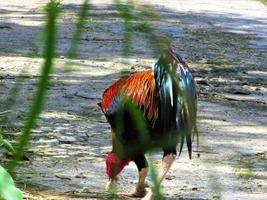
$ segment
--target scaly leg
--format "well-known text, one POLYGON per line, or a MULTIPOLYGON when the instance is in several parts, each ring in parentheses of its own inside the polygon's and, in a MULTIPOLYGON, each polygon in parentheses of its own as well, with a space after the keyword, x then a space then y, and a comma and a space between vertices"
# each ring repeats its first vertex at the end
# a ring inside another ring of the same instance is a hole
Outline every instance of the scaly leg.
POLYGON ((134 197, 144 197, 146 194, 147 193, 145 187, 145 179, 147 175, 148 171, 148 168, 142 168, 141 172, 140 170, 139 173, 139 178, 135 191, 129 194, 125 194, 125 196, 134 197))
POLYGON ((176 157, 176 154, 171 153, 166 155, 163 158, 162 162, 158 175, 158 179, 159 183, 161 183, 163 179, 164 179, 166 175, 173 163, 176 157))
POLYGON ((125 194, 124 192, 122 195, 130 197, 144 197, 146 194, 145 184, 145 180, 147 176, 148 172, 148 165, 146 159, 144 155, 140 155, 134 159, 135 164, 136 163, 139 173, 139 177, 137 185, 134 192, 125 194))

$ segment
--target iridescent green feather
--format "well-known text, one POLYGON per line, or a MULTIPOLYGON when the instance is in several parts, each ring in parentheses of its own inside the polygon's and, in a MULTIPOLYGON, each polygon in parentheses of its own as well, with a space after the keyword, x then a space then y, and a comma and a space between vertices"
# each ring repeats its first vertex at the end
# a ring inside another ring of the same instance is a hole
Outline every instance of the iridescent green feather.
POLYGON ((170 50, 165 50, 159 60, 154 67, 154 73, 156 84, 156 90, 159 97, 159 119, 163 130, 167 137, 171 138, 175 138, 178 132, 178 139, 180 142, 180 149, 179 153, 181 153, 185 138, 188 149, 190 159, 191 158, 192 150, 192 135, 193 130, 196 130, 196 86, 192 75, 189 70, 187 66, 184 62, 181 57, 170 50))

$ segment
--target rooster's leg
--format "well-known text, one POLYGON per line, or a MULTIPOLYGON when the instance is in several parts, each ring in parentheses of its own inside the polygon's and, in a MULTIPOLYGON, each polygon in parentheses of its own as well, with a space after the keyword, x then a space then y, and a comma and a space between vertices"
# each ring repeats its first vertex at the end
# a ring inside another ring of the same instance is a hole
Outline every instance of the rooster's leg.
POLYGON ((131 197, 144 197, 146 195, 145 184, 145 180, 147 176, 148 172, 148 165, 146 159, 144 155, 140 155, 134 159, 134 161, 137 166, 139 173, 139 177, 137 185, 135 189, 132 193, 124 194, 123 195, 131 197))
MULTIPOLYGON (((163 157, 161 166, 158 173, 158 182, 161 183, 163 179, 164 179, 166 175, 173 163, 176 157, 176 148, 171 149, 173 150, 165 150, 164 148, 164 155, 163 157)), ((150 188, 146 195, 142 200, 154 200, 154 195, 151 189, 152 188, 150 188)))
POLYGON ((169 153, 165 155, 164 155, 160 169, 158 175, 158 181, 161 183, 163 179, 164 179, 166 175, 173 163, 176 157, 176 153, 169 153))

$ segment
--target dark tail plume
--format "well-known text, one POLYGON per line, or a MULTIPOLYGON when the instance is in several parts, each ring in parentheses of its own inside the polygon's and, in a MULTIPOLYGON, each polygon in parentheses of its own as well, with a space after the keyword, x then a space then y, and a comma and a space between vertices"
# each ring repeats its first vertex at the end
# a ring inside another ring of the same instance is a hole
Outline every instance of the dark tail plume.
POLYGON ((191 158, 192 150, 192 141, 193 131, 197 133, 196 126, 196 110, 197 112, 196 103, 197 98, 196 91, 196 87, 195 82, 191 73, 187 65, 179 55, 168 49, 169 50, 164 50, 160 58, 154 67, 154 74, 155 78, 157 95, 159 96, 159 117, 164 133, 170 133, 176 130, 179 134, 180 140, 180 150, 179 154, 181 153, 184 142, 185 138, 188 149, 190 159, 191 158))

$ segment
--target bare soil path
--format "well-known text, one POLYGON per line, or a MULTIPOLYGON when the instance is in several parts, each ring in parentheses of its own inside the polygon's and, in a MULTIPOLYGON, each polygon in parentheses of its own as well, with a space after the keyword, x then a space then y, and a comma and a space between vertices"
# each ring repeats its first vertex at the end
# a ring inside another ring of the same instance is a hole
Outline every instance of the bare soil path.
MULTIPOLYGON (((193 159, 189 160, 186 152, 176 161, 163 185, 163 191, 168 199, 250 199, 267 199, 267 7, 258 1, 248 0, 231 1, 227 0, 191 0, 169 1, 158 0, 148 2, 154 9, 159 18, 154 20, 151 24, 158 34, 165 35, 172 39, 172 45, 189 63, 198 82, 200 91, 199 114, 199 125, 201 134, 199 151, 200 157, 194 152, 193 159)), ((111 196, 103 192, 106 180, 104 159, 106 152, 111 149, 110 131, 105 119, 96 105, 104 89, 124 73, 150 68, 156 60, 152 53, 152 45, 139 22, 134 24, 136 30, 132 55, 127 59, 122 56, 123 33, 124 27, 119 15, 111 1, 94 0, 91 15, 82 38, 77 59, 72 61, 72 69, 65 71, 68 60, 65 56, 70 44, 81 1, 65 0, 61 4, 62 10, 59 21, 58 40, 58 54, 45 109, 40 118, 38 127, 34 131, 34 136, 27 155, 29 159, 20 167, 17 179, 25 193, 25 199, 111 199, 111 196)), ((6 110, 3 106, 20 74, 24 73, 21 91, 11 121, 3 126, 6 133, 11 138, 18 135, 35 88, 42 60, 42 38, 41 31, 45 21, 43 10, 46 1, 42 0, 30 1, 10 0, 0 2, 0 110, 6 110)), ((120 178, 118 190, 129 191, 133 189, 137 179, 137 171, 134 164, 130 164, 120 178)), ((156 160, 161 160, 161 152, 154 155, 156 160)))

